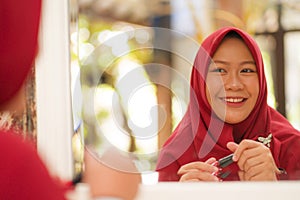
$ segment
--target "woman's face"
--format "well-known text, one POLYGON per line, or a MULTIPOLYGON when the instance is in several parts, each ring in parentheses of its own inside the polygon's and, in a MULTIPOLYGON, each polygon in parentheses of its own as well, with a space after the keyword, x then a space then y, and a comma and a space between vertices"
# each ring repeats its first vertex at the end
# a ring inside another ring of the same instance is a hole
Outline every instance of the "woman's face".
POLYGON ((218 117, 228 123, 233 124, 239 123, 247 118, 253 109, 257 100, 259 93, 259 81, 255 62, 250 51, 246 45, 241 39, 235 38, 225 38, 222 42, 213 56, 213 61, 209 66, 206 81, 206 96, 210 105, 218 117))

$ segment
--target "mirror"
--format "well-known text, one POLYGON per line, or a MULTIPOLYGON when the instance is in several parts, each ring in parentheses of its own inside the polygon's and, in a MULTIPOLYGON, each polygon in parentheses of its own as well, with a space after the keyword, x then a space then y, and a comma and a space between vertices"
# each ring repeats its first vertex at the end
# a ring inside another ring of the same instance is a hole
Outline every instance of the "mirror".
POLYGON ((189 84, 191 68, 200 43, 208 34, 220 27, 228 25, 233 25, 244 29, 253 34, 262 49, 266 70, 269 94, 268 103, 285 115, 296 128, 300 129, 300 100, 299 91, 295 92, 293 85, 298 81, 295 71, 299 72, 295 51, 291 49, 292 42, 300 41, 300 23, 291 19, 296 19, 300 13, 295 2, 283 2, 278 5, 277 1, 239 1, 235 4, 231 4, 227 1, 211 1, 157 0, 153 1, 115 0, 100 1, 78 0, 78 28, 71 31, 72 53, 74 77, 74 86, 80 82, 81 90, 74 90, 73 97, 73 113, 82 113, 79 118, 75 117, 74 130, 81 126, 80 133, 84 138, 84 144, 92 146, 97 153, 101 154, 109 146, 114 146, 122 152, 134 157, 138 168, 144 174, 143 183, 157 183, 157 176, 154 172, 158 153, 163 144, 172 132, 185 113, 189 99, 189 84), (286 42, 283 50, 287 52, 286 57, 282 60, 278 60, 274 35, 278 29, 280 22, 286 32, 293 29, 293 33, 287 33, 283 38, 286 42), (281 67, 279 63, 284 61, 285 68, 281 67), (82 102, 74 102, 82 96, 82 102), (286 77, 279 76, 285 72, 286 77))

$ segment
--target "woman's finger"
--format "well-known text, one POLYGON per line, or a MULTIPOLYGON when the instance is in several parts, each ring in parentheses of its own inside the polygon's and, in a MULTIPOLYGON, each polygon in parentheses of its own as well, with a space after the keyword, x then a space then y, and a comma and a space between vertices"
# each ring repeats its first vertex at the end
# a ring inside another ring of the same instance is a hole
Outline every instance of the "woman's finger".
POLYGON ((191 170, 195 170, 206 171, 210 173, 212 173, 218 171, 218 168, 210 164, 209 164, 202 162, 198 161, 200 162, 195 162, 189 163, 185 165, 184 165, 178 170, 177 174, 182 174, 186 173, 191 170))
POLYGON ((215 176, 210 173, 201 171, 189 171, 189 172, 182 175, 180 179, 180 182, 195 181, 195 180, 202 181, 219 181, 219 179, 215 176))

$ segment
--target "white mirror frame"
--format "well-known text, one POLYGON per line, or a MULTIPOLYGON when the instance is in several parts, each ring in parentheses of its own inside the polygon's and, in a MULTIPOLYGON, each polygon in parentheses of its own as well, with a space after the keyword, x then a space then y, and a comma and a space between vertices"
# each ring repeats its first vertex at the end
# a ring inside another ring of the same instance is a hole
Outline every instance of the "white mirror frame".
POLYGON ((37 147, 39 153, 45 162, 51 174, 55 175, 64 180, 70 180, 73 175, 73 163, 71 143, 71 138, 73 133, 71 101, 70 76, 70 54, 69 31, 69 0, 43 0, 43 5, 40 30, 39 50, 36 62, 36 95, 37 117, 37 147))

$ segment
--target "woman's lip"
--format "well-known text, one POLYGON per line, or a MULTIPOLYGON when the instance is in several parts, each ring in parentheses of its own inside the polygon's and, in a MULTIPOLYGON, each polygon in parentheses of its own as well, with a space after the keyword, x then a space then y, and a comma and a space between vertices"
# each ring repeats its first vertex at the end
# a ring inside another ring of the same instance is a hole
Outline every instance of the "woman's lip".
POLYGON ((220 100, 227 105, 231 107, 239 107, 243 105, 244 105, 244 104, 247 99, 248 98, 238 97, 221 97, 220 100))
POLYGON ((230 97, 221 97, 219 98, 226 102, 234 103, 238 103, 242 102, 246 100, 246 98, 242 97, 232 97, 228 96, 230 97))

